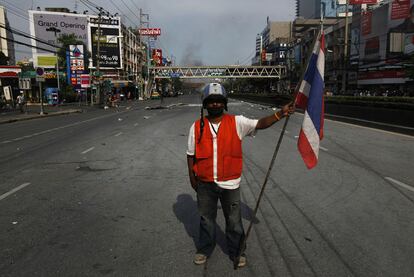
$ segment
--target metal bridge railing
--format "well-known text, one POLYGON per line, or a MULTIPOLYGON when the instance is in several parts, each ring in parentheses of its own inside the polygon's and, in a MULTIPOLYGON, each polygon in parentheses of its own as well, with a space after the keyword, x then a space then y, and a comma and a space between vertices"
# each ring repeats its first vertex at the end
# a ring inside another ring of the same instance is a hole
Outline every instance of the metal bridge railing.
POLYGON ((150 73, 155 79, 176 78, 190 79, 213 78, 273 78, 282 79, 286 77, 286 66, 182 66, 184 67, 178 66, 176 67, 149 67, 150 73))

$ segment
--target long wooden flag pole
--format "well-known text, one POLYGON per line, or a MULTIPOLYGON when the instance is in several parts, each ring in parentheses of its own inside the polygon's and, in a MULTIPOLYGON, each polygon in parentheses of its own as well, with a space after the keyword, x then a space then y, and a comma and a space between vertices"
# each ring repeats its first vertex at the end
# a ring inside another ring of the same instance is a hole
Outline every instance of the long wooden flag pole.
MULTIPOLYGON (((271 172, 282 142, 290 117, 288 113, 285 121, 274 152, 267 172, 259 195, 254 209, 252 218, 255 218, 265 189, 271 172)), ((238 252, 237 257, 234 258, 233 262, 234 270, 237 270, 241 255, 243 254, 246 244, 248 238, 252 229, 253 224, 253 220, 251 220, 248 227, 246 234, 242 240, 238 252)), ((300 81, 296 86, 293 96, 293 100, 294 100, 299 89, 303 79, 310 60, 311 55, 308 56, 307 66, 306 68, 302 73, 300 81)), ((313 43, 311 50, 312 52, 316 43, 320 38, 321 32, 319 32, 313 43)))

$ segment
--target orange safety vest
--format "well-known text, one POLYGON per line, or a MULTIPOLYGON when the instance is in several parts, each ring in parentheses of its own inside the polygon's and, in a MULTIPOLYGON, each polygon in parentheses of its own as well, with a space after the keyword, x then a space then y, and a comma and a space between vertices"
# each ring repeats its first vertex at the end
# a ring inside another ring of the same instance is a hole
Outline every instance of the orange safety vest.
MULTIPOLYGON (((237 133, 235 116, 224 114, 217 134, 217 181, 224 181, 236 179, 242 176, 242 143, 237 133)), ((210 131, 209 121, 204 117, 204 129, 201 140, 198 144, 200 133, 200 120, 195 121, 195 161, 193 169, 199 179, 205 182, 214 182, 213 163, 213 137, 210 131)))

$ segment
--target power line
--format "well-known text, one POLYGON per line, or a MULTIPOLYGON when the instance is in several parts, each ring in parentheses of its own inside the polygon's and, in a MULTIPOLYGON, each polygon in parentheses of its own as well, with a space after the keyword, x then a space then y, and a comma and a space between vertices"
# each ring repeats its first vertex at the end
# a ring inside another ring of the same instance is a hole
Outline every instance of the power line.
POLYGON ((33 46, 29 44, 14 40, 15 39, 12 39, 0 36, 1 39, 4 39, 8 41, 14 42, 14 43, 30 47, 30 48, 34 48, 45 51, 50 52, 54 54, 57 54, 57 52, 52 50, 36 46, 33 46))
MULTIPOLYGON (((127 9, 127 10, 132 11, 132 9, 126 4, 124 0, 121 0, 121 1, 127 9)), ((138 19, 138 23, 140 20, 140 19, 136 13, 131 13, 138 19)))
POLYGON ((14 34, 25 37, 31 39, 32 39, 43 44, 57 48, 61 48, 61 47, 50 43, 43 40, 37 38, 37 37, 29 35, 26 33, 22 32, 18 30, 13 30, 12 28, 5 26, 1 24, 0 23, 0 28, 6 29, 7 30, 14 34))
POLYGON ((113 2, 115 1, 110 0, 110 1, 112 4, 121 14, 122 15, 128 20, 132 23, 133 26, 134 24, 134 23, 127 15, 123 13, 121 9, 113 2))

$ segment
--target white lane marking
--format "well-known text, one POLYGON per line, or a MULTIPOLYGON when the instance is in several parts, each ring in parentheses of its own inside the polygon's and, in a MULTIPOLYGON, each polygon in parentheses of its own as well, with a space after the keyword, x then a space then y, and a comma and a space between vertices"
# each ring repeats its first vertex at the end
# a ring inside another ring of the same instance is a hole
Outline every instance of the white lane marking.
POLYGON ((401 182, 390 177, 385 177, 385 179, 391 182, 404 188, 413 192, 414 192, 414 187, 401 182))
POLYGON ((81 154, 85 154, 93 150, 94 150, 95 147, 91 147, 91 148, 84 150, 86 151, 81 152, 81 154))
POLYGON ((28 135, 23 136, 18 138, 15 138, 11 140, 2 141, 1 144, 5 144, 10 143, 14 141, 18 141, 24 139, 31 138, 35 136, 41 135, 55 131, 66 128, 71 127, 85 123, 104 118, 116 115, 118 115, 121 113, 125 113, 129 111, 131 110, 129 110, 127 111, 123 111, 119 112, 116 114, 108 114, 101 116, 82 121, 54 128, 35 133, 28 135))
POLYGON ((18 191, 31 184, 32 183, 25 183, 13 189, 8 192, 1 195, 0 196, 0 200, 2 200, 18 191))
POLYGON ((138 123, 136 123, 135 122, 134 127, 138 126, 138 123))
POLYGON ((328 152, 328 149, 321 146, 319 146, 320 149, 324 151, 328 152))
POLYGON ((335 121, 337 120, 327 119, 325 117, 325 121, 331 121, 339 124, 356 127, 363 129, 365 129, 379 132, 388 134, 395 135, 407 138, 409 138, 413 139, 414 137, 409 135, 397 133, 396 132, 386 131, 385 130, 377 129, 369 127, 362 126, 345 122, 335 121))
POLYGON ((120 132, 116 134, 115 133, 115 137, 117 137, 123 134, 124 133, 120 132))

